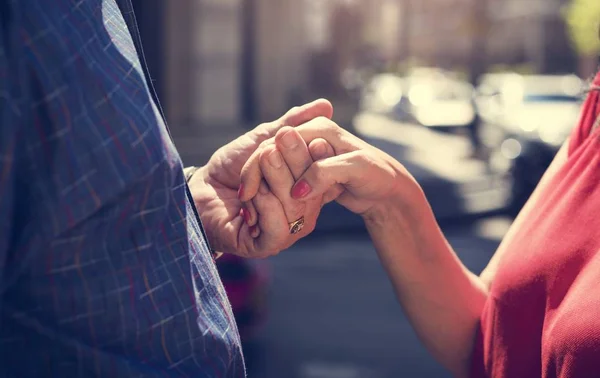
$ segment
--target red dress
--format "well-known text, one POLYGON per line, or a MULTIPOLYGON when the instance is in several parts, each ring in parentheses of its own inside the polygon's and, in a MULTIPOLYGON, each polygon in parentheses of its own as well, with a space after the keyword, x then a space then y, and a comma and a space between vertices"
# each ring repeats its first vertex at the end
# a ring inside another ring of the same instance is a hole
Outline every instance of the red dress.
MULTIPOLYGON (((600 111, 599 94, 592 91, 585 103, 581 120, 571 136, 565 161, 552 172, 547 174, 534 196, 525 207, 499 248, 490 294, 482 314, 472 356, 471 376, 475 378, 486 377, 502 378, 539 377, 600 377, 600 126, 589 133, 600 111)), ((594 82, 600 86, 600 74, 594 82)))

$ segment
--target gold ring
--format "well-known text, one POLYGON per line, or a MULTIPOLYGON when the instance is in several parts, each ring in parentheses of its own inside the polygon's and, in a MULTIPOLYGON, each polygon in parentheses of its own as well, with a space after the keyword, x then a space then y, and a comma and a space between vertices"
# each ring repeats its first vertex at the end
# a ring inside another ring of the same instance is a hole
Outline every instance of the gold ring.
POLYGON ((295 221, 289 223, 290 234, 292 234, 292 235, 300 232, 303 228, 305 223, 304 216, 301 217, 295 221))

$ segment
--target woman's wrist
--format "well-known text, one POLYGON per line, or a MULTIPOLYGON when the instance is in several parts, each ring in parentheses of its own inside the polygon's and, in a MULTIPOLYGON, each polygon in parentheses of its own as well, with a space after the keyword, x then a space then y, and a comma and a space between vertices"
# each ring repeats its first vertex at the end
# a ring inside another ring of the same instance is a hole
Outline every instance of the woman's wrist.
POLYGON ((424 214, 431 211, 429 204, 421 187, 416 182, 405 185, 399 185, 397 190, 385 199, 377 202, 366 212, 362 214, 363 219, 368 229, 383 229, 391 227, 398 223, 402 224, 407 222, 411 224, 420 222, 424 214))
POLYGON ((479 279, 467 271, 454 252, 442 232, 428 203, 423 194, 419 200, 417 196, 409 201, 399 199, 382 204, 365 221, 374 246, 405 313, 419 336, 438 361, 454 372, 463 372, 468 366, 468 358, 471 351, 474 332, 487 296, 479 279))

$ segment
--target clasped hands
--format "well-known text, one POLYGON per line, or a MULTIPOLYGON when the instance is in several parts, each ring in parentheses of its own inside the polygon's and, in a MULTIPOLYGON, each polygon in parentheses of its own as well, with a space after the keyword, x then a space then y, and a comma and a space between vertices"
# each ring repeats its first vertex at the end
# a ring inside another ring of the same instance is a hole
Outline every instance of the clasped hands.
POLYGON ((410 213, 411 204, 423 197, 421 189, 413 178, 399 162, 340 127, 330 120, 332 113, 331 104, 325 100, 319 100, 292 110, 275 122, 262 125, 220 149, 190 182, 190 189, 212 245, 218 251, 232 253, 246 257, 265 257, 277 254, 314 230, 321 209, 325 204, 334 200, 372 224, 384 223, 391 210, 410 213))

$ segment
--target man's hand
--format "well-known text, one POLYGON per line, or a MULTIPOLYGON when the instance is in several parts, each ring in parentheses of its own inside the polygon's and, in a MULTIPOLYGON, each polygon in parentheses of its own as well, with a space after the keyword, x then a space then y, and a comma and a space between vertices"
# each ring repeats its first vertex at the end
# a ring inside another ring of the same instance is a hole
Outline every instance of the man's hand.
MULTIPOLYGON (((211 245, 217 251, 248 257, 265 257, 276 253, 288 246, 274 241, 265 240, 269 235, 262 235, 262 243, 256 243, 257 228, 252 226, 256 224, 255 213, 252 208, 242 211, 243 205, 239 198, 244 193, 244 188, 239 186, 242 167, 262 142, 275 136, 278 130, 285 126, 298 126, 318 117, 332 118, 333 108, 329 101, 321 99, 305 105, 291 109, 281 118, 273 122, 263 124, 216 151, 207 164, 193 175, 189 184, 194 201, 203 223, 211 245)), ((273 210, 270 215, 273 218, 285 216, 282 208, 271 194, 263 197, 262 203, 272 206, 273 210)))

